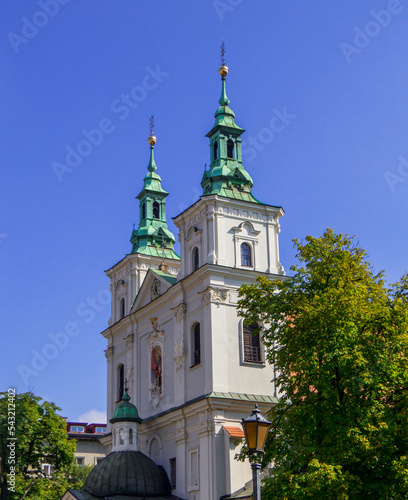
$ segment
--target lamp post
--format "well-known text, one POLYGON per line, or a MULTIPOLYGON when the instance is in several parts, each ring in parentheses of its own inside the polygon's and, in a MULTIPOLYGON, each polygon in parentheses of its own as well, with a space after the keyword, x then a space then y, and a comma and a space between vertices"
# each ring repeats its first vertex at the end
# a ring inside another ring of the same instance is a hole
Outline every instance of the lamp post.
MULTIPOLYGON (((269 427, 271 423, 262 416, 256 403, 255 408, 247 419, 242 419, 242 426, 244 431, 246 443, 250 457, 256 453, 264 453, 264 447, 269 427)), ((256 460, 251 462, 251 464, 253 479, 254 500, 261 500, 260 489, 260 474, 261 464, 256 460)))

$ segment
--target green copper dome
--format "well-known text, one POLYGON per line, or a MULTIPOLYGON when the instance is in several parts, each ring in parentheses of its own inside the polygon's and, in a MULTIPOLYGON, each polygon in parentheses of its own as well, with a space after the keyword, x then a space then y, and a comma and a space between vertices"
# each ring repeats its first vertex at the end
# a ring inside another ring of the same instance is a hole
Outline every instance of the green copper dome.
POLYGON ((128 390, 126 387, 124 394, 122 398, 122 402, 116 407, 113 417, 110 419, 110 423, 129 421, 141 423, 142 419, 139 416, 136 406, 130 403, 130 397, 128 394, 128 390))
POLYGON ((222 196, 251 202, 260 203, 252 194, 251 191, 253 184, 252 178, 246 170, 242 162, 241 135, 246 131, 235 123, 235 114, 229 106, 230 101, 227 96, 226 89, 226 77, 228 73, 228 68, 223 64, 219 71, 222 82, 222 90, 219 102, 220 106, 215 114, 215 123, 213 127, 207 135, 210 139, 211 161, 209 170, 205 170, 201 183, 204 196, 216 194, 222 196))
POLYGON ((150 159, 147 169, 148 171, 143 180, 144 184, 142 190, 136 198, 140 201, 139 209, 140 213, 138 230, 134 226, 130 240, 132 244, 132 254, 140 254, 171 259, 180 260, 173 248, 175 241, 174 236, 167 226, 166 213, 166 197, 170 194, 161 187, 161 179, 156 171, 157 167, 154 157, 154 147, 157 141, 152 129, 148 141, 150 145, 150 159))

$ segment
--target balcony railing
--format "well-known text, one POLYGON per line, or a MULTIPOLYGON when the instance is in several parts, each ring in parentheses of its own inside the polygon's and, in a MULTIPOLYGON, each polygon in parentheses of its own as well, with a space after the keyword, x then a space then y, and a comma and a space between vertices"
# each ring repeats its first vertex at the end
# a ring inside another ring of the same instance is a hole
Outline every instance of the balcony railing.
POLYGON ((244 348, 244 362, 262 363, 261 355, 261 351, 260 347, 256 347, 246 346, 244 348))

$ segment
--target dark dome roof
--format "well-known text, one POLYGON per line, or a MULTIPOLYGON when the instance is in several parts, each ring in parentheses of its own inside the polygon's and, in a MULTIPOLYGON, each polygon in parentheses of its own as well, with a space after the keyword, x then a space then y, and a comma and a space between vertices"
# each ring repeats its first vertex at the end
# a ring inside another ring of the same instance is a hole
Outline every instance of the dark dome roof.
POLYGON ((123 451, 111 453, 92 469, 82 489, 94 495, 103 497, 113 495, 137 495, 142 496, 167 495, 171 495, 171 488, 166 473, 163 468, 157 465, 148 457, 142 453, 137 451, 123 451))

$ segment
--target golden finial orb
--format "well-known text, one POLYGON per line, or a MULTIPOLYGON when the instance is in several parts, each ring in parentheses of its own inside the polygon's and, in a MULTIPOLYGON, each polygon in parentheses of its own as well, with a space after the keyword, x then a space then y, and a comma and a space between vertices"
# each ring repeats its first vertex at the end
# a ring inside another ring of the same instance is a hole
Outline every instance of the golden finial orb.
POLYGON ((157 140, 156 136, 153 134, 151 134, 148 139, 148 144, 149 142, 150 146, 154 146, 156 144, 157 140))
POLYGON ((226 77, 227 76, 229 71, 228 67, 224 64, 222 64, 219 69, 218 71, 219 73, 222 77, 226 77))

